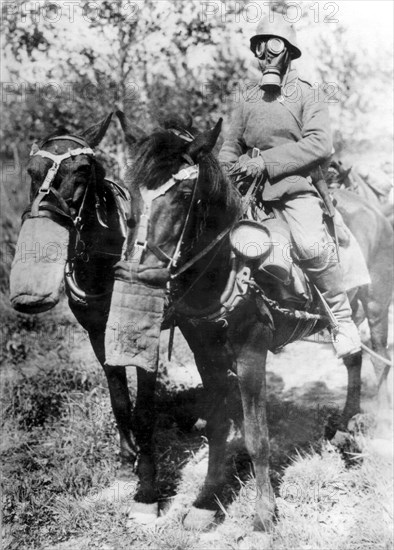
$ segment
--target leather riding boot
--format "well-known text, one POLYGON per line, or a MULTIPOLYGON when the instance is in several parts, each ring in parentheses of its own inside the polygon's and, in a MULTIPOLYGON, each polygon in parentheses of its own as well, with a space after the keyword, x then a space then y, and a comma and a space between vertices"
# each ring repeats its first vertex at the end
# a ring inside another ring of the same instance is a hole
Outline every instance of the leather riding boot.
POLYGON ((343 279, 342 270, 340 264, 336 262, 322 263, 320 259, 316 258, 311 260, 303 261, 302 265, 311 280, 322 294, 333 314, 338 324, 338 328, 335 334, 332 332, 332 342, 338 357, 341 358, 359 352, 361 343, 358 330, 351 317, 352 312, 348 298, 346 293, 343 289, 343 279))

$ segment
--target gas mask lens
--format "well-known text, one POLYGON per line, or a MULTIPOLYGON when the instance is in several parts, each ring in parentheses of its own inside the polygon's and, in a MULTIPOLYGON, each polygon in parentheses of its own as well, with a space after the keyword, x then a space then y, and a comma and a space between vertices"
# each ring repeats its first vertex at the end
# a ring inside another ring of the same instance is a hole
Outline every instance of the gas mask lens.
POLYGON ((267 51, 273 55, 278 55, 284 51, 285 47, 284 41, 278 38, 270 38, 267 42, 267 51))
POLYGON ((258 59, 263 59, 265 54, 266 46, 266 40, 257 42, 255 49, 255 54, 258 59))
POLYGON ((257 43, 255 50, 255 54, 258 59, 264 59, 266 52, 274 56, 278 55, 284 51, 285 47, 284 41, 278 38, 274 37, 267 40, 262 40, 257 43))

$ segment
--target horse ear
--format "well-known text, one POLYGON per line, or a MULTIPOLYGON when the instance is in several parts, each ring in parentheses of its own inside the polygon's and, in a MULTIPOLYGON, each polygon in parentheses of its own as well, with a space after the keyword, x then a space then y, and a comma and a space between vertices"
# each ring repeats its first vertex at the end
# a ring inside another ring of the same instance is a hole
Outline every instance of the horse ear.
POLYGON ((33 142, 30 153, 30 156, 32 156, 36 154, 39 150, 40 149, 38 144, 36 140, 35 142, 33 142))
POLYGON ((219 136, 221 131, 222 123, 223 119, 221 117, 216 124, 214 128, 198 135, 189 146, 187 152, 195 161, 202 154, 207 154, 211 152, 214 147, 219 136))
POLYGON ((129 121, 125 115, 122 111, 119 110, 115 112, 119 120, 123 131, 125 135, 126 141, 128 145, 133 145, 137 142, 146 137, 146 133, 142 129, 137 126, 133 124, 132 130, 129 121))
POLYGON ((88 129, 84 131, 82 135, 90 146, 94 148, 100 143, 104 136, 107 130, 111 120, 113 113, 111 112, 108 116, 104 117, 99 123, 94 125, 88 129))

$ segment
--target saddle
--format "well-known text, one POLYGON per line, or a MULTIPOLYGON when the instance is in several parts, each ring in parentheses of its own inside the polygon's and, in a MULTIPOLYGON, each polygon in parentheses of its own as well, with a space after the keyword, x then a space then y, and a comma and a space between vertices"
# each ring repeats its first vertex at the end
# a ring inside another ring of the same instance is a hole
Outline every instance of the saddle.
MULTIPOLYGON (((289 226, 283 221, 271 216, 259 221, 252 219, 241 220, 230 232, 230 242, 234 253, 238 258, 243 270, 246 265, 250 268, 251 275, 258 297, 257 303, 265 320, 269 319, 272 329, 272 339, 269 349, 274 352, 280 351, 287 344, 306 336, 310 335, 335 324, 331 311, 319 292, 302 269, 292 246, 289 226), (292 329, 279 331, 273 329, 290 325, 292 329), (284 340, 282 334, 292 335, 284 340)), ((369 274, 360 248, 356 240, 344 223, 338 212, 338 223, 343 224, 342 232, 346 232, 347 238, 339 243, 339 257, 343 266, 345 290, 349 291, 359 286, 370 283, 369 274)))

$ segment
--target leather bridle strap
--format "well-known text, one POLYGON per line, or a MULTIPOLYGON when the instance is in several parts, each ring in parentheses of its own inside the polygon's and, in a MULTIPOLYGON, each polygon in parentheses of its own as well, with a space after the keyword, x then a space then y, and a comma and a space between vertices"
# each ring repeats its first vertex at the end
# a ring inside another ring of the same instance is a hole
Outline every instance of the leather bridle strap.
POLYGON ((190 179, 196 177, 198 173, 198 167, 194 165, 181 170, 162 185, 156 189, 148 189, 145 187, 140 188, 141 195, 144 203, 144 209, 141 215, 133 251, 133 260, 136 261, 136 267, 140 264, 141 258, 144 251, 149 248, 156 256, 159 260, 164 261, 172 262, 172 258, 163 251, 155 244, 148 240, 148 233, 152 204, 154 200, 163 195, 176 184, 185 179, 190 179))
POLYGON ((82 138, 72 135, 67 135, 69 134, 65 135, 51 137, 43 141, 39 147, 39 149, 41 149, 48 143, 55 141, 65 140, 74 142, 82 147, 86 147, 87 143, 85 139, 81 137, 82 138))
MULTIPOLYGON (((222 230, 216 238, 199 253, 187 262, 175 273, 171 274, 171 279, 175 279, 191 267, 211 251, 216 245, 222 241, 231 230, 235 224, 231 224, 222 230)), ((258 188, 258 184, 259 176, 255 176, 251 185, 247 193, 243 199, 242 217, 246 214, 252 199, 258 188)))
MULTIPOLYGON (((85 147, 69 150, 65 153, 60 155, 49 153, 51 152, 39 150, 30 156, 39 156, 50 159, 53 163, 49 169, 43 182, 32 204, 30 211, 30 217, 39 217, 39 208, 42 201, 47 194, 51 191, 52 193, 55 191, 51 186, 63 161, 69 158, 84 154, 92 156, 96 156, 94 152, 90 147, 85 147)), ((66 139, 64 136, 58 139, 66 139)), ((50 141, 57 138, 52 138, 50 141)), ((72 140, 78 139, 77 137, 72 140)))
POLYGON ((190 268, 212 250, 232 229, 233 225, 230 225, 223 230, 212 242, 199 253, 187 262, 175 273, 171 274, 171 279, 175 279, 190 268))
POLYGON ((197 193, 198 183, 198 179, 197 177, 193 188, 192 196, 190 201, 186 218, 183 227, 181 235, 179 239, 173 256, 170 260, 168 267, 170 269, 176 267, 181 253, 181 248, 184 239, 191 215, 191 214, 197 193))

